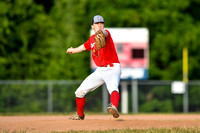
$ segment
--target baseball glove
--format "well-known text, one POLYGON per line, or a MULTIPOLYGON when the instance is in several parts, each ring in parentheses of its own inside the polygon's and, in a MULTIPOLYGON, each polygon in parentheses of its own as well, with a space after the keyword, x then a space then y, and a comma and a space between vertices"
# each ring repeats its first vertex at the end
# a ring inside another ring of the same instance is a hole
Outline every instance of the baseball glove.
POLYGON ((105 47, 106 43, 104 34, 103 34, 102 30, 98 30, 95 34, 95 42, 97 49, 98 50, 99 50, 104 47, 105 47))

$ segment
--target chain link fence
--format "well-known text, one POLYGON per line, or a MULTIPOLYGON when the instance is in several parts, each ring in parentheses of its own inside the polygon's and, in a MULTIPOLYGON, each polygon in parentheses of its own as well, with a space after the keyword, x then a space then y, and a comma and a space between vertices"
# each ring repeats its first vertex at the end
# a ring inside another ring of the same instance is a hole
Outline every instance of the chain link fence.
MULTIPOLYGON (((82 82, 81 80, 0 80, 0 113, 32 113, 49 112, 70 113, 76 111, 76 107, 75 96, 74 92, 82 82)), ((183 94, 173 94, 171 91, 171 85, 172 81, 161 81, 157 80, 155 81, 137 81, 137 98, 135 98, 137 101, 137 108, 136 112, 142 113, 159 112, 171 112, 169 113, 178 112, 183 112, 183 94)), ((94 112, 104 112, 110 98, 106 89, 105 86, 98 88, 92 92, 87 94, 86 99, 85 111, 94 112), (105 98, 105 94, 107 95, 105 98)), ((189 81, 188 86, 188 107, 189 112, 200 112, 200 81, 189 81)), ((136 107, 133 98, 134 95, 131 83, 131 81, 122 81, 119 86, 120 94, 119 112, 123 112, 123 106, 122 93, 123 91, 122 82, 126 82, 127 88, 127 96, 128 106, 127 108, 129 113, 135 112, 136 107)))

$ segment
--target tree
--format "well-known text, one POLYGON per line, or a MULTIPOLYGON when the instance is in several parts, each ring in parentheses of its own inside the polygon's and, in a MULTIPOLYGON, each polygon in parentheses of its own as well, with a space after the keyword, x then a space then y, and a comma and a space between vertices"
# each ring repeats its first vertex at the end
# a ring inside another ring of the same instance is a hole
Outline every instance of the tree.
POLYGON ((0 3, 1 7, 1 17, 0 38, 0 68, 1 72, 0 75, 0 79, 33 79, 48 78, 48 74, 44 72, 46 72, 46 68, 49 63, 48 58, 51 58, 51 42, 53 38, 53 33, 51 20, 49 20, 44 11, 42 6, 34 4, 33 0, 25 1, 27 0, 20 1, 22 0, 10 1, 12 0, 7 0, 0 3))

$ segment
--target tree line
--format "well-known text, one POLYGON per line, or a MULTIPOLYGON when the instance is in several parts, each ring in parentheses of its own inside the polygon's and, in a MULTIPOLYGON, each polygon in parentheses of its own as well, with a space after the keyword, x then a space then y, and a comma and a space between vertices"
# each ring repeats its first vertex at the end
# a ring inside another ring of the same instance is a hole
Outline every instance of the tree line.
POLYGON ((89 52, 84 52, 80 54, 72 55, 65 54, 67 47, 75 47, 83 43, 88 39, 92 16, 99 14, 105 18, 105 27, 148 27, 150 34, 150 56, 149 79, 172 80, 178 80, 182 79, 182 50, 184 46, 188 47, 189 53, 189 79, 196 80, 200 78, 199 65, 200 57, 198 53, 200 43, 199 39, 200 31, 200 19, 199 15, 200 11, 199 7, 200 3, 198 0, 179 0, 175 1, 171 0, 153 0, 155 1, 147 0, 142 1, 138 0, 112 0, 108 1, 104 0, 97 0, 93 1, 85 0, 47 0, 43 1, 35 0, 5 0, 0 2, 1 9, 0 14, 0 72, 0 79, 84 79, 90 72, 89 60, 90 60, 89 52))
MULTIPOLYGON (((0 80, 9 80, 13 79, 24 80, 28 80, 32 79, 37 80, 43 79, 47 80, 72 79, 83 79, 91 72, 90 65, 90 53, 86 51, 82 53, 71 55, 65 53, 68 47, 76 47, 83 43, 89 38, 92 19, 93 16, 98 14, 103 16, 105 20, 105 27, 145 27, 149 29, 150 37, 150 53, 149 80, 182 80, 182 48, 187 46, 189 55, 189 80, 198 80, 200 76, 199 64, 200 60, 199 52, 200 46, 200 15, 200 1, 198 0, 142 0, 92 0, 42 0, 5 0, 0 2, 0 80)), ((7 105, 4 98, 8 92, 3 93, 1 88, 1 110, 7 105)), ((198 89, 190 95, 198 95, 198 89)), ((13 100, 9 98, 10 102, 16 101, 16 96, 13 100)), ((194 98, 192 101, 198 101, 199 100, 194 98)), ((142 108, 147 108, 149 106, 142 106, 142 108)), ((39 109, 39 104, 35 109, 39 109)), ((180 100, 179 105, 183 102, 180 100)), ((10 97, 14 96, 10 93, 10 97)), ((42 97, 46 97, 45 93, 42 97)), ((158 100, 155 102, 163 102, 158 100)), ((155 105, 151 103, 151 107, 155 105)), ((194 104, 199 104, 198 102, 194 104)))

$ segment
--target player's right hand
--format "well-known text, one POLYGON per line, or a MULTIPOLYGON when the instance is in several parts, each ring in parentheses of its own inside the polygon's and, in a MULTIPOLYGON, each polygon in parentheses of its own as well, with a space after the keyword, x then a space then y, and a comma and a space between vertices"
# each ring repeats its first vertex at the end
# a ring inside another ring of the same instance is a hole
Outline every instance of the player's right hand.
POLYGON ((67 49, 66 53, 73 54, 74 52, 72 47, 71 47, 67 49))

